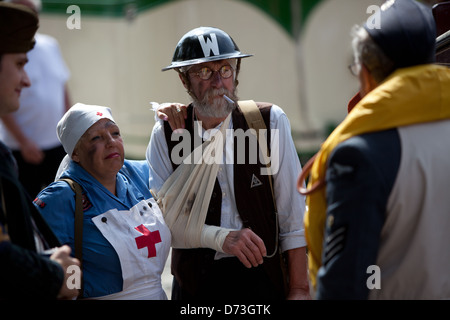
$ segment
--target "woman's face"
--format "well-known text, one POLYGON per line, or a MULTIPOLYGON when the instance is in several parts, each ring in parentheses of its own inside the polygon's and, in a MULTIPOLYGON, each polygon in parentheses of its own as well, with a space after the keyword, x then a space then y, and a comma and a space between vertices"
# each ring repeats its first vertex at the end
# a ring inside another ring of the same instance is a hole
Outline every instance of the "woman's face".
POLYGON ((106 179, 114 177, 122 167, 124 162, 124 151, 123 142, 119 128, 114 122, 108 119, 101 119, 89 128, 80 139, 76 146, 72 155, 72 159, 80 165, 95 178, 101 182, 106 179))

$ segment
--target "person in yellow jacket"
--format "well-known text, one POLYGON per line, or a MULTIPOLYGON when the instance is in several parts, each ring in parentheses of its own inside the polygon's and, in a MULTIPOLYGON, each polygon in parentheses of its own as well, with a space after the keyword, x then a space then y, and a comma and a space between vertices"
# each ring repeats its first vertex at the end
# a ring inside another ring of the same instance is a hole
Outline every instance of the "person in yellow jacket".
MULTIPOLYGON (((312 165, 307 189, 300 189, 300 193, 307 194, 307 210, 305 214, 305 231, 309 252, 309 276, 317 299, 450 299, 450 250, 446 247, 450 241, 450 199, 448 191, 450 178, 450 68, 435 64, 435 23, 430 9, 414 0, 391 0, 384 3, 380 12, 381 21, 380 28, 370 28, 367 24, 353 29, 353 46, 355 61, 351 68, 360 81, 360 100, 323 144, 312 165)), ((307 176, 307 172, 302 172, 300 180, 307 176)))

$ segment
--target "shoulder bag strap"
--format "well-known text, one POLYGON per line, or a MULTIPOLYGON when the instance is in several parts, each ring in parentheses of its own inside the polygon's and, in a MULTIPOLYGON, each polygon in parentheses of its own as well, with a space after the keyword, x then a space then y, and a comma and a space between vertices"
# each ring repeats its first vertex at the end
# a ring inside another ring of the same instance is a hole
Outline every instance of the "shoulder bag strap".
MULTIPOLYGON (((83 228, 83 218, 82 195, 82 189, 80 185, 71 179, 67 178, 61 179, 61 181, 67 182, 76 195, 75 200, 75 215, 74 232, 75 250, 74 254, 76 258, 80 261, 80 267, 82 268, 83 263, 82 250, 83 228)), ((81 281, 81 288, 79 297, 81 297, 83 293, 83 281, 81 281)))
MULTIPOLYGON (((259 139, 260 138, 259 131, 261 129, 267 129, 265 123, 263 119, 260 111, 256 103, 252 100, 247 100, 243 101, 238 101, 239 106, 244 115, 246 121, 250 128, 252 128, 256 131, 256 135, 259 143, 264 143, 267 147, 267 142, 264 135, 261 135, 261 139, 264 140, 260 142, 259 139)), ((272 174, 269 177, 269 182, 275 206, 275 210, 277 210, 274 193, 272 179, 272 174)), ((267 156, 263 151, 262 153, 268 170, 270 171, 270 168, 267 156)))
MULTIPOLYGON (((265 136, 259 134, 259 129, 267 129, 267 128, 263 119, 260 111, 255 101, 251 100, 245 100, 243 101, 238 101, 238 105, 243 113, 247 123, 249 127, 255 130, 259 145, 264 144, 264 146, 267 146, 267 142, 265 136), (261 137, 262 141, 258 141, 261 137)), ((278 219, 278 215, 276 201, 272 182, 273 176, 270 174, 268 178, 271 190, 273 200, 274 204, 276 221, 276 243, 274 253, 266 257, 270 258, 274 256, 278 250, 278 240, 279 232, 278 219)), ((270 173, 270 166, 268 160, 267 154, 262 152, 268 170, 270 173)))

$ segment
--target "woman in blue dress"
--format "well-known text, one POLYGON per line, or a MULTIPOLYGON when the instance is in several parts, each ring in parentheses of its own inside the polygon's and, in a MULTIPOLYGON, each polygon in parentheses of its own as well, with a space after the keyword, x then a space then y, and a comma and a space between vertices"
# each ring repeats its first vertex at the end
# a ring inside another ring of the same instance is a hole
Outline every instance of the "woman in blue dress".
MULTIPOLYGON (((57 128, 58 136, 67 153, 64 170, 59 173, 61 179, 70 178, 82 187, 83 213, 82 263, 83 283, 83 298, 106 299, 168 299, 161 285, 161 277, 169 252, 171 241, 171 235, 160 211, 149 190, 149 170, 146 161, 133 161, 124 159, 124 147, 119 128, 112 117, 110 108, 86 105, 78 103, 71 108, 59 122, 57 128)), ((74 234, 75 194, 67 182, 58 179, 38 194, 34 203, 61 242, 74 248, 75 238, 74 234)))

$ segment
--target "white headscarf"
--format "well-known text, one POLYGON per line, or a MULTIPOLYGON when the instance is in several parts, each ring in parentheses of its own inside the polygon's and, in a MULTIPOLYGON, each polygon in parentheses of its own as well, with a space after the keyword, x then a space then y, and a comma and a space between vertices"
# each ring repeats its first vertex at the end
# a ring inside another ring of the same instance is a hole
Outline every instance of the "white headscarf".
POLYGON ((74 149, 79 140, 90 127, 101 119, 106 118, 114 122, 115 122, 112 116, 110 108, 102 106, 92 105, 86 105, 78 102, 67 111, 58 123, 56 129, 58 138, 67 154, 61 163, 55 180, 57 180, 61 174, 68 166, 74 149))

